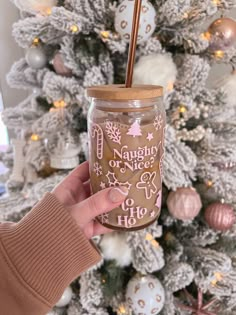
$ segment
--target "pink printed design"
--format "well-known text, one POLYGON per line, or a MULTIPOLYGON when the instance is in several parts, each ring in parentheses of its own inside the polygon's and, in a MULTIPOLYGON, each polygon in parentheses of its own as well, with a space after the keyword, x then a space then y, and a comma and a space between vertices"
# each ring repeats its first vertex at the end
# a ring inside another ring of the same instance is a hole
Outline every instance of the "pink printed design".
POLYGON ((161 129, 163 124, 163 119, 161 115, 158 115, 155 117, 154 126, 157 131, 161 129))
POLYGON ((162 192, 161 189, 158 193, 155 205, 158 209, 161 209, 162 203, 162 192))
POLYGON ((95 162, 94 165, 94 172, 96 173, 97 177, 101 176, 103 174, 102 170, 102 166, 97 162, 95 162))
POLYGON ((127 187, 127 188, 129 191, 132 186, 128 181, 126 182, 119 182, 116 177, 115 175, 116 174, 109 171, 108 172, 106 176, 108 180, 108 183, 109 187, 123 186, 127 187))
POLYGON ((162 179, 163 177, 163 162, 165 154, 165 144, 164 146, 165 142, 165 138, 166 126, 163 131, 163 136, 162 145, 163 153, 160 160, 160 173, 162 179))
POLYGON ((102 190, 106 188, 106 184, 103 182, 101 182, 100 187, 102 190))
POLYGON ((154 209, 152 212, 151 210, 150 217, 153 218, 154 218, 156 213, 155 213, 154 209))
POLYGON ((107 223, 109 223, 109 214, 106 213, 106 214, 99 215, 98 218, 101 220, 102 224, 107 223))
POLYGON ((150 141, 154 139, 153 133, 148 133, 148 135, 146 139, 150 142, 150 141))
POLYGON ((137 183, 136 187, 139 189, 143 189, 145 190, 145 194, 147 199, 151 199, 154 193, 155 194, 157 192, 157 188, 154 182, 155 179, 157 174, 156 172, 151 173, 149 172, 145 172, 147 173, 143 173, 141 177, 141 181, 137 183))
POLYGON ((128 135, 135 137, 138 136, 142 136, 141 128, 139 123, 137 121, 133 123, 129 130, 127 134, 128 135))
POLYGON ((117 143, 121 145, 121 133, 119 129, 115 124, 111 122, 107 122, 106 125, 106 131, 109 138, 111 140, 116 143, 117 143))
POLYGON ((98 125, 97 124, 93 124, 92 129, 92 138, 98 137, 97 138, 97 147, 96 154, 97 152, 97 157, 100 161, 103 157, 103 151, 104 145, 103 132, 102 128, 98 125))

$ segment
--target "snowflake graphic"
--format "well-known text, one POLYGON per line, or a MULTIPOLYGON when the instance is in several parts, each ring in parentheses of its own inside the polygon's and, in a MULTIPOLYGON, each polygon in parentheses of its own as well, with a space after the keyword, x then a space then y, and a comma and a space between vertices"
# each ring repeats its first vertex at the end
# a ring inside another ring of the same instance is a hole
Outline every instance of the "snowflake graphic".
POLYGON ((98 177, 102 175, 102 169, 101 165, 97 162, 95 163, 94 164, 94 171, 98 177))
POLYGON ((98 217, 101 221, 102 224, 107 223, 109 223, 109 214, 101 214, 103 215, 99 215, 98 217))
POLYGON ((154 122, 154 126, 157 131, 161 129, 163 124, 163 119, 161 115, 157 115, 154 122))
POLYGON ((121 133, 119 129, 115 124, 111 122, 107 122, 106 125, 106 131, 109 138, 111 140, 116 143, 121 144, 121 133))

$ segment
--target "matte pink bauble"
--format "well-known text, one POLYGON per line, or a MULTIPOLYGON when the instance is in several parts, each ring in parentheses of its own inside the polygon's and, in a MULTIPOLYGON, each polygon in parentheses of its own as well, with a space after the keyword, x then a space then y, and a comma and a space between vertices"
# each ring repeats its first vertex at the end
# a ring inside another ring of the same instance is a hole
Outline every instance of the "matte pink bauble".
POLYGON ((167 204, 169 211, 173 217, 180 220, 185 221, 193 220, 199 213, 202 207, 202 204, 201 199, 199 195, 194 188, 179 188, 175 191, 172 191, 169 195, 167 199, 167 204))
POLYGON ((64 76, 71 77, 72 75, 72 70, 65 66, 62 54, 59 52, 57 52, 54 57, 52 61, 53 67, 57 74, 64 76))
POLYGON ((234 224, 236 219, 233 207, 227 204, 224 204, 220 202, 215 202, 207 207, 205 213, 205 219, 209 226, 213 229, 217 231, 221 231, 224 232, 230 229, 231 229, 234 224))

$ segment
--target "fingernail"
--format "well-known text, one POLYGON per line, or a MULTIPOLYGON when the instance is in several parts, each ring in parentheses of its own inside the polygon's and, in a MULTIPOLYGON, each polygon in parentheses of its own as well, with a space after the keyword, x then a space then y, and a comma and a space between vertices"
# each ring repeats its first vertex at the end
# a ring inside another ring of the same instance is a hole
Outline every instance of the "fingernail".
POLYGON ((111 202, 116 203, 124 201, 124 200, 128 195, 129 191, 127 187, 121 186, 123 187, 117 187, 110 190, 109 194, 109 198, 111 202))

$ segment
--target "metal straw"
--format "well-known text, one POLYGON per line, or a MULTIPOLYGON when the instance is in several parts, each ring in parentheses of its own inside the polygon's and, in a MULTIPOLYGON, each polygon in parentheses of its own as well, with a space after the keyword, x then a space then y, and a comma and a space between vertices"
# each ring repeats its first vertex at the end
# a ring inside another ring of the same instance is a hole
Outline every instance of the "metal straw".
POLYGON ((126 78, 126 88, 131 88, 132 86, 133 76, 134 64, 135 60, 136 50, 138 35, 140 19, 142 3, 142 0, 135 0, 134 8, 133 21, 131 36, 130 46, 129 49, 129 53, 127 69, 126 78))

